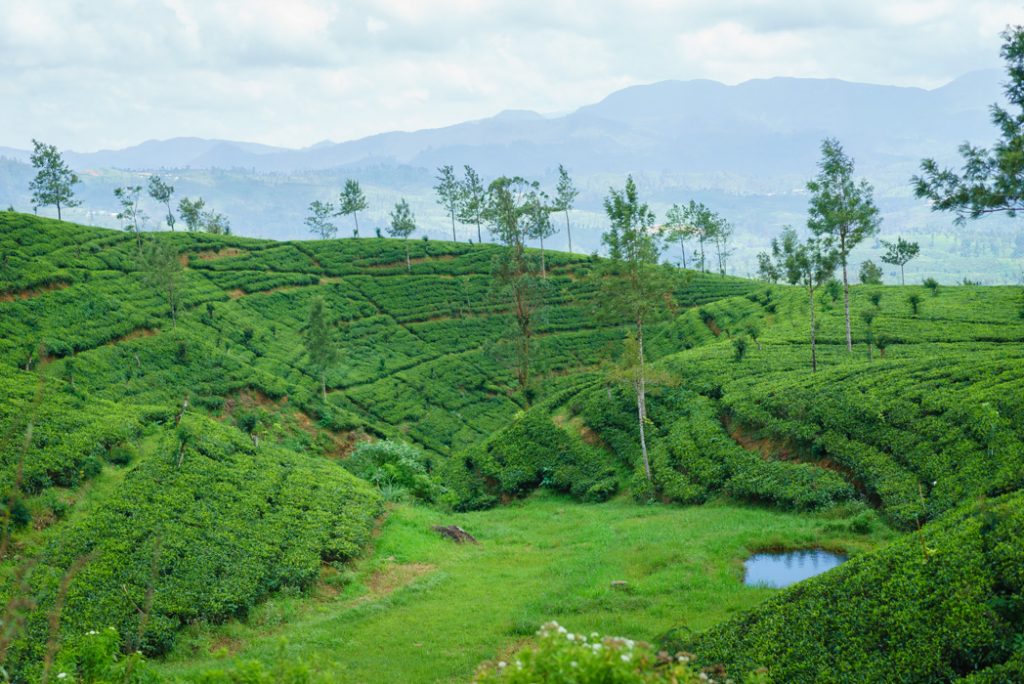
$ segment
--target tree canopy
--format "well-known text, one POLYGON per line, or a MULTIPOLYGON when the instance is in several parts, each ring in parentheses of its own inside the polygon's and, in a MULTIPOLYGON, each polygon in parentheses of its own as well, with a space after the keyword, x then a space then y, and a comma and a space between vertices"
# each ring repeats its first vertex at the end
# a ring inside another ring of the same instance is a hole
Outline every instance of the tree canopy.
POLYGON ((55 206, 58 216, 58 220, 62 220, 62 208, 79 206, 81 202, 74 197, 74 186, 81 182, 79 178, 66 164, 56 147, 33 139, 33 151, 30 158, 31 163, 37 174, 30 183, 29 188, 32 193, 32 201, 35 208, 46 206, 55 206))

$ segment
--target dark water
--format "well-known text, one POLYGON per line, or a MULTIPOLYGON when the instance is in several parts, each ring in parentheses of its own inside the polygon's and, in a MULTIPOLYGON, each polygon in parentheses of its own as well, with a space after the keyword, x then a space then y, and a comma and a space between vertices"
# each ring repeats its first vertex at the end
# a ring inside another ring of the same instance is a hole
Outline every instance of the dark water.
POLYGON ((821 550, 803 550, 788 552, 755 554, 745 561, 744 584, 781 588, 822 573, 847 561, 846 556, 821 550))

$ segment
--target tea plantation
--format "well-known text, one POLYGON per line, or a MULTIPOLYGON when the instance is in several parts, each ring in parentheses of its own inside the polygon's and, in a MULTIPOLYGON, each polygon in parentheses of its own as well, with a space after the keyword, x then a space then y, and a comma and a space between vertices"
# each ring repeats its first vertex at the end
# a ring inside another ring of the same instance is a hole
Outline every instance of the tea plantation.
MULTIPOLYGON (((674 308, 648 331, 650 483, 642 471, 634 394, 613 372, 626 327, 603 313, 593 257, 548 252, 534 329, 531 386, 518 388, 509 339, 513 321, 491 274, 497 246, 372 238, 282 243, 208 234, 148 233, 145 240, 169 246, 177 256, 174 317, 165 287, 150 278, 132 235, 0 211, 0 484, 6 521, 0 549, 0 663, 11 681, 41 681, 69 671, 81 681, 366 681, 359 657, 323 636, 322 624, 390 635, 392 610, 447 604, 449 620, 494 618, 463 554, 424 540, 428 519, 487 531, 477 569, 495 573, 490 602, 523 607, 521 620, 498 631, 434 628, 419 641, 422 654, 466 649, 476 660, 505 658, 548 619, 600 621, 573 629, 626 629, 665 648, 691 651, 700 666, 725 665, 736 682, 1008 682, 1024 680, 1024 293, 1020 287, 854 286, 854 352, 846 350, 841 300, 818 294, 818 371, 811 372, 805 290, 683 270, 674 273, 674 308), (804 544, 851 551, 850 562, 782 592, 742 587, 737 574, 745 552, 804 544), (661 578, 651 592, 642 584, 680 564, 701 562, 721 575, 714 601, 661 578), (336 355, 321 375, 305 346, 313 301, 322 301, 336 355), (278 604, 294 606, 293 647, 271 647, 254 620, 278 604), (374 565, 387 561, 440 578, 385 597, 374 565), (577 573, 566 591, 534 594, 552 568, 526 536, 532 534, 577 573), (148 661, 118 656, 116 674, 88 675, 90 654, 104 638, 104 658, 141 651, 148 661), (611 569, 630 574, 631 593, 607 594, 611 569), (714 516, 743 530, 742 539, 726 544, 714 516), (621 539, 642 550, 623 567, 621 539), (207 663, 220 642, 234 660, 207 663), (564 509, 578 522, 555 528, 564 509), (679 539, 678 529, 715 529, 679 539)), ((415 681, 468 680, 474 671, 461 661, 429 675, 417 653, 388 653, 415 681)))

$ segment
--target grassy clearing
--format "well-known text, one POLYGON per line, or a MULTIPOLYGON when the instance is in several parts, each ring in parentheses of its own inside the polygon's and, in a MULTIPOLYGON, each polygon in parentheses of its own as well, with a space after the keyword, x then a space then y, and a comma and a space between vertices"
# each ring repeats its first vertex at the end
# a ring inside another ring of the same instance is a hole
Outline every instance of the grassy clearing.
POLYGON ((196 626, 184 634, 162 668, 167 675, 189 678, 238 657, 271 663, 283 657, 309 663, 338 681, 465 681, 481 661, 498 657, 530 638, 541 623, 552 618, 579 632, 600 631, 649 640, 675 627, 703 630, 764 601, 776 591, 742 586, 742 562, 748 552, 761 548, 817 546, 857 553, 882 545, 892 534, 882 529, 865 536, 838 531, 842 526, 825 518, 714 504, 701 507, 640 506, 622 498, 603 504, 578 504, 553 495, 538 494, 524 501, 489 511, 451 515, 413 506, 394 507, 383 525, 371 556, 357 566, 351 582, 338 595, 323 585, 315 598, 279 596, 257 608, 246 623, 235 622, 215 627, 196 626), (430 532, 431 525, 459 524, 480 539, 479 546, 458 546, 430 532), (627 589, 611 589, 613 579, 629 582, 627 589))

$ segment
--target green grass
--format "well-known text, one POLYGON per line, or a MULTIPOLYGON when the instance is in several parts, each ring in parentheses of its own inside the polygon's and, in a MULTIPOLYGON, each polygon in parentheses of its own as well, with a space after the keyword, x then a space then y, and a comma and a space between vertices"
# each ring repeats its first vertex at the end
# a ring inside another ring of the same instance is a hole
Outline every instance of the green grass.
POLYGON ((225 663, 225 651, 234 651, 234 657, 273 663, 282 657, 312 664, 334 681, 466 681, 481 661, 495 658, 531 638, 541 623, 552 618, 579 632, 599 631, 651 640, 675 627, 703 630, 760 603, 778 591, 742 586, 742 561, 753 549, 818 546, 855 553, 878 546, 891 535, 881 530, 863 536, 840 531, 842 524, 822 518, 723 505, 686 508, 638 505, 621 499, 602 504, 576 504, 554 495, 538 494, 524 501, 489 511, 451 515, 404 505, 392 509, 379 533, 372 556, 358 565, 358 578, 339 596, 327 599, 275 598, 256 611, 247 622, 189 629, 161 669, 165 674, 187 678, 225 663), (388 595, 375 594, 366 587, 383 575, 401 578, 414 563, 426 571, 388 595), (430 531, 434 524, 458 524, 478 538, 480 545, 455 545, 430 531), (629 582, 626 590, 611 589, 613 579, 629 582))

